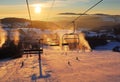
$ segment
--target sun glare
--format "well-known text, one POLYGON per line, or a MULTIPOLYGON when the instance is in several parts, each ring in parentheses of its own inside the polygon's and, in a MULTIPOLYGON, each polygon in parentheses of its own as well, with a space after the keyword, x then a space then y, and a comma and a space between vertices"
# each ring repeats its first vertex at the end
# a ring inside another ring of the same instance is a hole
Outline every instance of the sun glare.
POLYGON ((35 13, 40 13, 41 11, 41 5, 39 4, 35 4, 34 7, 35 13))

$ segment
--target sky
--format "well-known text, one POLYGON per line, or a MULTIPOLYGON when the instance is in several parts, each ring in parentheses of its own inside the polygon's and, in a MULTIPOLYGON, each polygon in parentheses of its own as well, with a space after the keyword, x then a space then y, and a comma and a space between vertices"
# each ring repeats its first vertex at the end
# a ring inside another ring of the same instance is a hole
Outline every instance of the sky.
MULTIPOLYGON (((27 0, 29 1, 31 16, 32 20, 42 20, 53 19, 58 17, 62 17, 58 14, 60 13, 64 13, 68 12, 73 13, 82 13, 100 0, 27 0), (35 13, 35 4, 40 4, 41 12, 39 13, 35 13), (53 3, 53 7, 52 5, 53 3)), ((13 17, 24 18, 29 19, 29 17, 26 4, 26 0, 0 0, 0 19, 2 18, 9 17, 13 17)), ((92 14, 99 13, 115 15, 120 15, 120 8, 119 3, 120 5, 120 0, 104 0, 94 8, 88 12, 86 13, 88 14, 92 14)))

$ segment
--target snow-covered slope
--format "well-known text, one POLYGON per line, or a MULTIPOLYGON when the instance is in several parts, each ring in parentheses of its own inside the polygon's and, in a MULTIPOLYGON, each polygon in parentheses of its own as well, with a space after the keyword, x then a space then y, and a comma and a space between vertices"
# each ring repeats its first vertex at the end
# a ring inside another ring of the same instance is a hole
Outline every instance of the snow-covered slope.
POLYGON ((103 46, 99 46, 94 49, 98 50, 112 50, 114 47, 119 46, 120 46, 120 42, 109 42, 109 43, 103 46))
POLYGON ((120 69, 119 71, 120 65, 120 53, 111 51, 112 50, 106 51, 101 51, 93 50, 93 52, 83 52, 71 51, 67 51, 67 53, 64 53, 64 51, 58 50, 54 50, 50 48, 48 49, 44 49, 44 52, 42 56, 42 77, 39 77, 39 71, 38 56, 34 54, 33 53, 32 57, 25 55, 21 58, 12 60, 1 60, 0 63, 0 82, 119 82, 120 80, 120 69))

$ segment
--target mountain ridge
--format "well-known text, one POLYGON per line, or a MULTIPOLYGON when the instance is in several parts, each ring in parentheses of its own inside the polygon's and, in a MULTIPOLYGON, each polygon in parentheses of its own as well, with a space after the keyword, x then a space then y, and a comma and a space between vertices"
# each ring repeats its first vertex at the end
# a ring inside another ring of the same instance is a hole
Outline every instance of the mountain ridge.
MULTIPOLYGON (((46 21, 32 20, 32 24, 31 26, 31 21, 27 19, 21 18, 10 17, 6 18, 0 19, 1 23, 3 26, 4 27, 8 27, 15 28, 19 27, 20 28, 27 28, 25 27, 33 28, 31 27, 36 28, 38 28, 43 30, 48 29, 54 30, 59 29, 72 29, 73 27, 72 23, 71 26, 67 25, 69 26, 65 26, 76 18, 72 16, 71 18, 70 14, 75 14, 73 13, 65 13, 70 15, 67 15, 70 17, 65 16, 57 18, 58 19, 60 20, 56 21, 46 21)), ((90 29, 95 29, 95 30, 97 29, 112 28, 117 26, 119 29, 120 25, 120 15, 113 15, 98 13, 94 14, 90 14, 82 15, 76 22, 75 20, 76 26, 75 24, 77 30, 78 29, 85 28, 90 29)))
POLYGON ((2 23, 3 29, 4 27, 13 28, 19 28, 17 27, 22 28, 29 28, 27 27, 32 28, 38 28, 44 30, 45 29, 49 29, 53 30, 58 28, 59 26, 52 22, 45 21, 41 21, 33 20, 31 21, 27 19, 21 18, 10 17, 6 18, 0 19, 1 25, 2 23))

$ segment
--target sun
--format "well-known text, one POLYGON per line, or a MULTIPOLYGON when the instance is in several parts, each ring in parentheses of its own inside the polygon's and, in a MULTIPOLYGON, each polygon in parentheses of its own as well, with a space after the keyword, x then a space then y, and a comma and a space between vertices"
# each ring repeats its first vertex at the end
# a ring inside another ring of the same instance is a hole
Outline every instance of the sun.
POLYGON ((40 4, 36 4, 35 3, 34 8, 35 13, 41 13, 41 9, 42 11, 41 6, 40 4))

